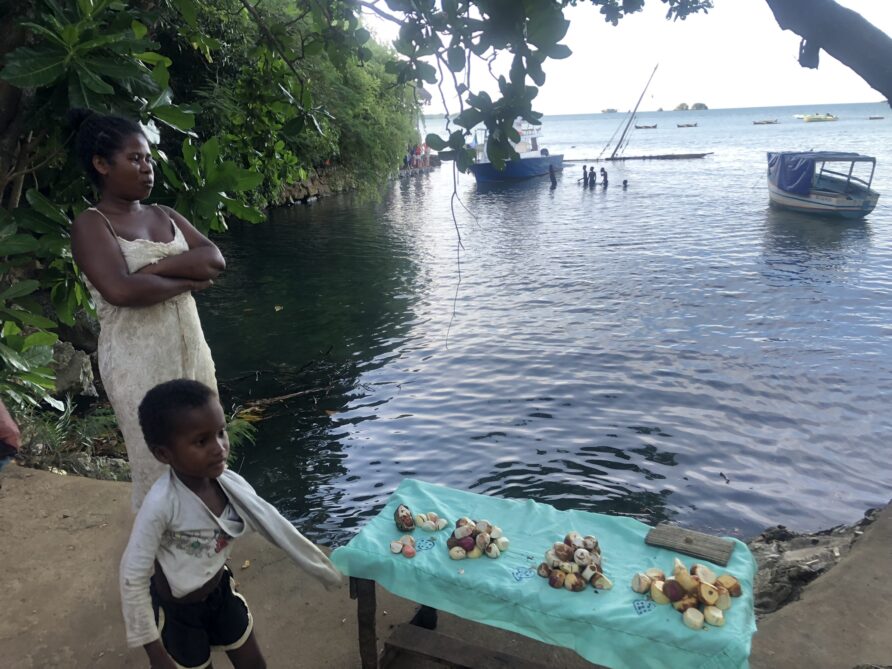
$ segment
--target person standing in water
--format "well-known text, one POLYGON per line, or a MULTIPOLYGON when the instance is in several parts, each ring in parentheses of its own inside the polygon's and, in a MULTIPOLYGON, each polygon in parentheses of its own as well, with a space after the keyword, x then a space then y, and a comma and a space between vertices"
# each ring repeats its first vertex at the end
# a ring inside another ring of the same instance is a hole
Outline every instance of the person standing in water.
POLYGON ((602 179, 601 185, 605 188, 608 186, 608 175, 606 169, 602 167, 601 169, 600 167, 600 172, 602 179))
POLYGON ((549 164, 549 175, 551 183, 551 189, 555 189, 557 185, 556 175, 553 164, 549 164))
POLYGON ((169 468, 155 459, 147 447, 138 421, 137 408, 148 390, 160 383, 181 377, 200 381, 216 392, 215 366, 201 326, 192 292, 207 289, 226 266, 220 249, 171 208, 141 203, 150 196, 154 183, 153 161, 148 141, 141 127, 131 119, 97 114, 88 110, 71 110, 70 121, 77 131, 76 150, 79 161, 99 195, 99 203, 83 211, 73 223, 71 234, 72 255, 85 276, 99 320, 98 364, 101 378, 124 437, 131 468, 133 511, 137 511, 150 487, 169 468))
POLYGON ((583 185, 584 187, 588 187, 589 183, 589 174, 587 170, 587 165, 583 165, 583 185))

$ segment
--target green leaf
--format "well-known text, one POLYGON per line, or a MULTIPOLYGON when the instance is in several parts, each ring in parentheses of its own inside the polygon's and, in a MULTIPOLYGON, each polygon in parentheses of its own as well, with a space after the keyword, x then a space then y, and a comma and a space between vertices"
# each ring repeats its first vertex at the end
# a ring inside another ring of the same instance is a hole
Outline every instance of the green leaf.
POLYGON ((110 95, 114 93, 114 88, 106 82, 98 75, 90 70, 81 62, 75 60, 75 69, 82 82, 82 84, 92 91, 102 95, 110 95))
POLYGON ((463 111, 453 119, 454 124, 470 130, 479 124, 484 118, 484 114, 479 110, 470 106, 463 111))
POLYGON ((187 168, 195 179, 199 179, 201 176, 197 159, 197 149, 188 138, 182 143, 182 155, 187 168))
POLYGON ((67 46, 62 38, 56 33, 46 27, 46 26, 30 22, 21 22, 19 25, 30 30, 35 33, 49 39, 62 47, 67 49, 67 46))
POLYGON ((418 61, 416 64, 416 72, 418 77, 428 83, 433 84, 437 83, 436 71, 434 67, 426 62, 418 61))
POLYGON ((158 162, 158 164, 165 178, 175 190, 184 190, 185 188, 183 183, 171 165, 166 160, 162 160, 158 162))
POLYGON ((154 52, 141 52, 139 53, 134 53, 133 57, 145 63, 152 64, 164 63, 169 68, 172 64, 172 60, 164 55, 154 52))
POLYGON ((194 0, 172 0, 172 3, 183 17, 190 27, 195 27, 197 22, 198 8, 194 0))
POLYGON ((32 312, 14 308, 0 310, 0 313, 4 314, 9 318, 14 319, 23 324, 46 329, 52 329, 57 327, 56 323, 50 319, 32 312))
POLYGON ((448 49, 447 54, 447 60, 450 70, 454 72, 459 72, 464 69, 466 62, 465 50, 459 46, 453 46, 448 49))
POLYGON ((36 332, 29 335, 25 338, 22 350, 25 351, 36 346, 52 346, 58 339, 58 334, 47 332, 36 332))
POLYGON ((448 146, 452 149, 458 150, 462 148, 465 144, 464 134, 462 130, 458 130, 451 133, 448 142, 448 146))
POLYGON ((354 38, 359 45, 366 44, 364 43, 368 42, 371 36, 369 31, 363 28, 360 28, 354 32, 354 38))
POLYGON ((36 280, 25 280, 15 283, 0 294, 0 300, 9 300, 24 296, 32 293, 39 288, 39 282, 36 280))
POLYGON ((51 202, 36 189, 32 188, 26 192, 26 199, 31 206, 38 212, 47 218, 60 225, 67 227, 70 223, 69 219, 61 208, 51 202))
POLYGON ((0 359, 9 367, 26 373, 30 368, 30 366, 24 358, 17 352, 3 343, 0 343, 0 359))
POLYGON ((567 46, 563 44, 557 44, 545 50, 545 52, 549 58, 556 59, 564 59, 570 57, 572 53, 571 49, 567 46))
POLYGON ((235 199, 221 195, 221 200, 229 213, 238 218, 253 223, 260 223, 265 220, 265 216, 262 212, 255 208, 247 206, 235 199))
POLYGON ((186 111, 181 108, 174 105, 163 105, 152 109, 152 114, 161 122, 178 131, 185 132, 192 129, 195 123, 195 117, 194 113, 186 111))
POLYGON ((35 237, 25 234, 15 234, 0 242, 0 256, 9 256, 30 253, 36 250, 38 245, 38 241, 35 237))
POLYGON ((94 9, 94 5, 92 0, 78 0, 78 7, 82 16, 85 17, 90 17, 93 13, 94 9))
POLYGON ((438 135, 434 133, 431 133, 426 135, 425 141, 429 147, 433 150, 437 151, 441 151, 445 149, 447 145, 446 141, 438 135))
POLYGON ((306 122, 306 119, 301 113, 285 123, 280 132, 288 139, 296 140, 305 126, 306 122))
POLYGON ((68 85, 69 105, 72 107, 80 107, 90 109, 95 109, 100 106, 98 97, 84 85, 82 80, 75 71, 70 71, 68 78, 68 85))
POLYGON ((216 170, 213 182, 208 182, 208 187, 214 188, 218 191, 224 191, 241 192, 255 188, 261 184, 264 179, 263 174, 250 170, 239 168, 233 161, 226 161, 219 166, 216 170))
POLYGON ((138 61, 128 58, 121 57, 117 58, 111 58, 93 54, 82 57, 81 61, 88 66, 95 72, 100 72, 103 76, 121 80, 127 80, 140 79, 147 73, 147 69, 138 61))
POLYGON ((137 39, 142 39, 148 33, 148 28, 144 24, 139 21, 134 19, 131 23, 131 28, 134 34, 137 39))
POLYGON ((220 153, 219 140, 215 135, 202 144, 200 151, 201 157, 201 166, 204 173, 209 180, 212 179, 216 170, 216 164, 220 153))
POLYGON ((17 324, 11 321, 5 321, 0 329, 0 335, 4 340, 8 340, 11 338, 20 334, 22 330, 17 324))
POLYGON ((65 403, 52 397, 49 395, 44 395, 41 399, 47 403, 55 409, 59 411, 64 411, 66 408, 65 403))
POLYGON ((170 75, 166 65, 164 62, 158 62, 152 70, 151 77, 152 79, 162 90, 168 87, 169 83, 170 75))
POLYGON ((0 78, 19 88, 37 88, 50 85, 58 79, 66 70, 66 52, 61 48, 50 45, 43 45, 37 48, 25 47, 20 47, 7 56, 5 66, 0 74, 0 78))

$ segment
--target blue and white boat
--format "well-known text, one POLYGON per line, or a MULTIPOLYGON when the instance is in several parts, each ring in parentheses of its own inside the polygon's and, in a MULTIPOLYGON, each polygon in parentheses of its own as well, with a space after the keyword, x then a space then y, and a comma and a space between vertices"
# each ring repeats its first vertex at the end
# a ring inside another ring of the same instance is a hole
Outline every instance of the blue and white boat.
POLYGON ((768 185, 770 202, 776 206, 803 213, 824 215, 855 219, 868 215, 876 206, 880 194, 871 189, 875 168, 876 158, 855 153, 816 151, 802 152, 768 152, 768 185), (856 166, 863 166, 858 171, 863 173, 868 165, 870 172, 866 179, 855 175, 856 166))
POLYGON ((516 123, 515 127, 520 134, 520 141, 513 145, 520 157, 505 162, 502 170, 497 169, 489 160, 486 154, 486 144, 487 134, 485 130, 478 130, 475 134, 476 158, 470 169, 478 183, 485 183, 520 180, 531 178, 548 174, 551 167, 556 172, 563 169, 563 154, 550 154, 547 148, 541 147, 539 141, 539 127, 516 123))

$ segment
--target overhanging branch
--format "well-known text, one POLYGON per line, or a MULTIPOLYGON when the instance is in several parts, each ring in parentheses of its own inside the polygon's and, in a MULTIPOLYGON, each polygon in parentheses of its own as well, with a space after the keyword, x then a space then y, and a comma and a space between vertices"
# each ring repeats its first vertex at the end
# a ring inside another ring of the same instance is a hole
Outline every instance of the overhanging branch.
POLYGON ((819 48, 849 67, 888 100, 892 100, 892 50, 892 39, 856 12, 842 6, 833 0, 766 0, 780 27, 800 35, 808 47, 802 50, 806 54, 805 63, 801 57, 799 62, 806 67, 816 67, 816 53, 819 48))

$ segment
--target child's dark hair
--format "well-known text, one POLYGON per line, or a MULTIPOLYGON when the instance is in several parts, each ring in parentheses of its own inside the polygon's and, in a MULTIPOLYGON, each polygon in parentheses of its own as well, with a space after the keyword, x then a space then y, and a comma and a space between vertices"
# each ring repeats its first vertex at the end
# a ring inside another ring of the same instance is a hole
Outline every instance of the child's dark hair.
POLYGON ((68 122, 72 129, 77 131, 75 148, 78 161, 92 183, 97 187, 101 187, 101 176, 94 167, 92 161, 93 157, 98 155, 108 160, 122 147, 126 138, 135 134, 145 134, 139 124, 125 117, 114 115, 103 115, 87 109, 75 108, 68 111, 68 122))
POLYGON ((178 419, 184 412, 206 406, 211 399, 216 397, 215 393, 207 386, 200 382, 188 379, 176 379, 155 386, 145 395, 138 408, 139 421, 146 442, 151 450, 170 444, 175 430, 178 428, 178 419))

